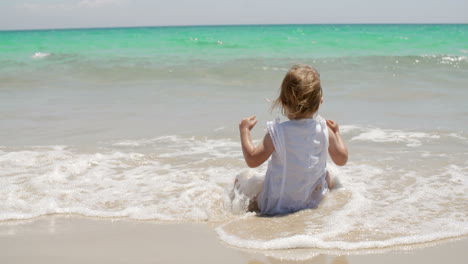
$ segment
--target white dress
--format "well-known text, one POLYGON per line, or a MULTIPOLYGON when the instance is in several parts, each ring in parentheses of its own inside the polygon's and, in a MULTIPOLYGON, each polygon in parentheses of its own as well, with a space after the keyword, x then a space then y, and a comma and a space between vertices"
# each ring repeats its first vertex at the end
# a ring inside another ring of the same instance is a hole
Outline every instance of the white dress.
POLYGON ((325 179, 327 171, 326 164, 328 157, 328 129, 325 120, 317 114, 314 118, 295 120, 290 120, 279 124, 279 118, 273 121, 267 123, 267 128, 273 142, 275 149, 269 162, 262 189, 257 197, 258 206, 262 215, 271 215, 291 213, 303 209, 317 207, 324 195, 328 191, 328 187, 325 179))

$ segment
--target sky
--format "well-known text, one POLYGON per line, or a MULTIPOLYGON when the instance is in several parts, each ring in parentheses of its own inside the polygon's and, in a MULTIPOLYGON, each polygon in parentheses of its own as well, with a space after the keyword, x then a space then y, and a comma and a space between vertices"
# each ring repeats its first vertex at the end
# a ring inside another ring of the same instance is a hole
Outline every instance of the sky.
POLYGON ((0 30, 67 28, 109 27, 188 25, 270 24, 306 24, 355 23, 468 23, 468 0, 290 0, 149 0, 0 0, 0 30))

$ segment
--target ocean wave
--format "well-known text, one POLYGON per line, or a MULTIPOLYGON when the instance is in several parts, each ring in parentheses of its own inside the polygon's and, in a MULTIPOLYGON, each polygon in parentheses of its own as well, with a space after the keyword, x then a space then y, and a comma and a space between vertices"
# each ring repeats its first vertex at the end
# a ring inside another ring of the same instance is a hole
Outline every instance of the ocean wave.
POLYGON ((350 141, 356 141, 368 143, 385 143, 392 146, 402 145, 413 148, 421 146, 425 144, 430 145, 438 145, 446 143, 455 144, 464 144, 468 143, 468 140, 463 132, 459 133, 448 131, 437 131, 437 130, 425 132, 417 131, 410 131, 390 129, 385 129, 376 127, 372 127, 349 125, 340 126, 342 134, 348 136, 350 141))
POLYGON ((439 139, 441 135, 432 134, 421 132, 406 132, 395 130, 386 130, 377 128, 373 129, 369 128, 371 129, 367 129, 358 135, 351 138, 351 141, 357 140, 358 141, 364 141, 380 143, 404 143, 408 147, 417 147, 422 145, 422 140, 428 139, 430 140, 439 139))
MULTIPOLYGON (((284 249, 301 247, 344 250, 386 247, 426 242, 460 236, 468 235, 468 215, 465 209, 468 189, 468 165, 466 161, 466 135, 450 131, 412 132, 352 125, 342 125, 342 134, 347 139, 358 138, 349 141, 351 154, 349 163, 343 167, 334 166, 331 162, 327 165, 331 174, 339 178, 342 187, 329 193, 318 209, 305 210, 282 217, 257 217, 253 213, 244 214, 245 199, 231 201, 230 194, 234 177, 246 168, 237 140, 171 135, 159 137, 100 142, 92 149, 81 149, 75 146, 0 147, 0 200, 0 221, 28 219, 48 214, 77 214, 96 217, 117 217, 163 221, 205 221, 220 224, 216 230, 223 241, 234 246, 259 249, 284 249), (459 149, 450 147, 451 153, 432 147, 442 140, 448 140, 456 145, 462 145, 459 149), (384 148, 373 146, 369 149, 368 144, 389 144, 384 148)), ((256 171, 263 174, 267 166, 263 166, 256 171)))
MULTIPOLYGON (((292 249, 305 248, 309 248, 331 250, 364 250, 388 248, 396 246, 418 244, 423 243, 427 243, 446 239, 463 237, 468 234, 468 228, 464 228, 460 230, 449 232, 440 232, 428 234, 411 235, 377 241, 361 241, 357 242, 337 241, 327 241, 320 238, 314 237, 314 235, 298 235, 285 238, 272 239, 267 241, 255 240, 246 240, 230 234, 224 231, 222 227, 216 229, 220 239, 230 245, 242 248, 266 250, 292 249)), ((448 227, 454 229, 459 226, 456 224, 448 227)))
MULTIPOLYGON (((92 153, 82 153, 68 146, 35 147, 28 149, 17 150, 0 147, 0 167, 2 171, 0 198, 5 202, 0 205, 0 220, 25 219, 47 214, 77 214, 101 217, 127 217, 133 219, 154 219, 166 221, 192 221, 201 220, 218 221, 226 218, 230 213, 222 207, 228 197, 225 190, 232 182, 238 170, 225 165, 218 160, 224 160, 228 163, 239 159, 239 150, 233 150, 229 156, 221 147, 226 141, 211 141, 170 138, 164 137, 152 140, 154 147, 159 146, 155 153, 146 154, 130 151, 121 151, 130 145, 115 143, 111 144, 121 148, 92 153), (177 153, 174 143, 183 150, 183 154, 177 153), (173 142, 172 146, 167 146, 167 142, 173 142), (200 146, 205 146, 203 151, 200 146)), ((138 145, 147 143, 139 141, 138 145)))
POLYGON ((448 55, 394 56, 357 56, 316 58, 318 57, 284 57, 278 56, 272 58, 253 55, 225 56, 214 57, 206 56, 186 56, 162 54, 147 56, 121 56, 101 54, 67 54, 38 52, 32 56, 35 60, 29 62, 10 58, 0 62, 6 65, 1 71, 0 80, 7 78, 10 82, 15 81, 20 83, 27 81, 49 82, 66 78, 89 81, 103 81, 115 83, 134 81, 166 80, 189 81, 210 81, 222 84, 241 80, 245 82, 265 83, 287 71, 291 65, 298 63, 310 64, 325 72, 335 72, 338 68, 341 72, 345 69, 364 72, 371 72, 375 70, 400 74, 409 71, 420 80, 419 76, 438 71, 450 69, 461 70, 468 69, 468 56, 448 55), (40 67, 35 63, 36 59, 42 60, 40 67))
POLYGON ((468 215, 465 210, 466 200, 464 194, 468 189, 468 184, 465 179, 468 171, 468 167, 451 165, 437 169, 433 168, 433 173, 410 171, 406 169, 395 169, 391 166, 383 167, 353 163, 342 169, 332 168, 332 173, 340 178, 343 187, 329 193, 324 201, 318 208, 280 217, 260 218, 248 215, 230 221, 219 226, 216 230, 221 240, 230 245, 243 248, 267 250, 276 249, 309 248, 332 250, 354 250, 377 249, 405 245, 432 242, 444 239, 462 237, 468 235, 468 215))

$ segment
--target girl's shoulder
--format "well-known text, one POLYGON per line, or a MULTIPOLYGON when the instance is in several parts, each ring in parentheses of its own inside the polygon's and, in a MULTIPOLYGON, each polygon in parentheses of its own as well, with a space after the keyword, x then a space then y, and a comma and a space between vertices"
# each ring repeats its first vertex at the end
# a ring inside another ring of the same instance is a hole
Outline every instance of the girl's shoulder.
POLYGON ((275 119, 267 122, 267 130, 271 133, 269 134, 274 134, 275 132, 280 133, 278 130, 282 131, 292 129, 296 130, 297 129, 303 129, 308 130, 312 129, 317 130, 321 130, 327 127, 325 119, 319 115, 316 115, 312 118, 299 119, 287 120, 281 121, 279 117, 275 119))
POLYGON ((308 134, 312 132, 314 134, 328 134, 328 130, 326 120, 322 117, 318 115, 313 118, 302 119, 296 120, 288 120, 281 123, 276 123, 275 127, 271 128, 274 129, 284 131, 291 131, 295 133, 303 134, 304 133, 308 134))

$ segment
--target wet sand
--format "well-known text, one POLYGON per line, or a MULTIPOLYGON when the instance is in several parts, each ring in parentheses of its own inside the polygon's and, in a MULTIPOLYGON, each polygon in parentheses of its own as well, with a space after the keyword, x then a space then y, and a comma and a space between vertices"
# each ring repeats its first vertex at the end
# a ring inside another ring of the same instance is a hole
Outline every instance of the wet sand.
POLYGON ((135 221, 116 219, 103 219, 74 216, 47 216, 31 220, 4 222, 0 224, 0 263, 190 263, 318 263, 426 263, 468 263, 468 238, 447 241, 443 241, 429 245, 423 244, 390 249, 361 251, 362 252, 346 251, 325 251, 310 249, 255 251, 230 247, 221 242, 213 229, 214 224, 198 223, 164 223, 149 221, 135 221))

